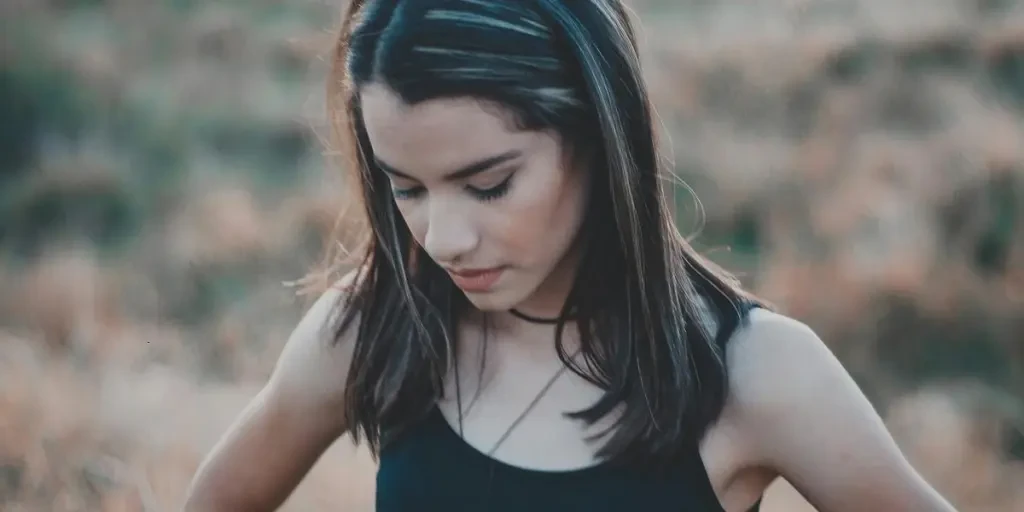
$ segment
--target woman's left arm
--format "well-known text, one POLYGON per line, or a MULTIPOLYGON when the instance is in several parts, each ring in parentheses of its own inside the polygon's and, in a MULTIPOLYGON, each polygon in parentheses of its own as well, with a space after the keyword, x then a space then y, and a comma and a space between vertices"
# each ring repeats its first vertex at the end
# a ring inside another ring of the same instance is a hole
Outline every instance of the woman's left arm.
POLYGON ((916 472, 903 455, 877 412, 835 356, 809 327, 786 316, 762 310, 753 310, 750 327, 739 332, 730 349, 730 422, 735 425, 752 451, 751 459, 778 472, 821 512, 891 511, 896 512, 955 512, 954 508, 916 472))

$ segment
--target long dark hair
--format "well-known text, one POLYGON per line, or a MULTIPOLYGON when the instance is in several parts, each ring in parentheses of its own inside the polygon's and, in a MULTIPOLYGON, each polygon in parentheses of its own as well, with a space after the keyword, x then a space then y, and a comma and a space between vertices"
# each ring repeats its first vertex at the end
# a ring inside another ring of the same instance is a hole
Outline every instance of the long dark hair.
POLYGON ((562 313, 572 313, 580 331, 582 363, 571 362, 557 335, 558 356, 576 373, 606 391, 601 400, 571 416, 592 423, 622 405, 621 413, 597 456, 614 461, 652 463, 672 460, 699 438, 720 413, 727 393, 726 341, 743 319, 749 298, 734 278, 697 254, 678 232, 665 201, 656 137, 633 30, 626 10, 619 0, 353 0, 348 7, 335 51, 328 103, 336 135, 348 146, 370 233, 354 289, 346 298, 336 340, 357 318, 358 332, 346 393, 345 416, 355 439, 365 438, 375 456, 393 438, 424 417, 443 394, 443 381, 455 359, 457 320, 470 306, 443 271, 416 244, 398 212, 386 177, 375 165, 361 113, 360 88, 369 83, 384 84, 410 104, 441 97, 472 97, 504 107, 523 130, 555 130, 573 151, 591 153, 589 205, 579 235, 583 258, 562 313))

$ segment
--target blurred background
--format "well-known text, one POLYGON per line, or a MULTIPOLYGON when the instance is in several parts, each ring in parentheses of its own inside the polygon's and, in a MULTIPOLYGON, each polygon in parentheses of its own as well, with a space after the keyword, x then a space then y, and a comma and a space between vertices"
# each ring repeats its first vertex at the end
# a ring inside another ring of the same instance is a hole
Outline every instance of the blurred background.
MULTIPOLYGON (((339 170, 325 162, 323 94, 327 56, 343 0, 2 0, 0 30, 0 511, 175 511, 200 459, 264 381, 307 302, 289 285, 316 265, 343 204, 339 170)), ((639 22, 649 81, 678 175, 689 185, 676 193, 680 227, 711 257, 739 273, 752 289, 819 332, 861 384, 918 470, 964 511, 1024 511, 1024 0, 631 0, 639 22)), ((366 454, 342 439, 322 460, 283 509, 295 511, 372 510, 373 466, 366 454)), ((770 491, 768 511, 812 510, 781 484, 770 491)))

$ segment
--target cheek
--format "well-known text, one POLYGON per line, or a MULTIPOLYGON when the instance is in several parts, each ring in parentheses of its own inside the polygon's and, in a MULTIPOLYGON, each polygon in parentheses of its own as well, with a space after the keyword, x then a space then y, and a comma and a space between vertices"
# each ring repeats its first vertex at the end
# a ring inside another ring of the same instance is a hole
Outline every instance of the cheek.
POLYGON ((579 227, 584 208, 583 188, 581 183, 568 179, 556 179, 535 183, 511 194, 502 212, 494 218, 493 239, 501 245, 500 250, 511 259, 527 263, 558 259, 571 243, 579 227))

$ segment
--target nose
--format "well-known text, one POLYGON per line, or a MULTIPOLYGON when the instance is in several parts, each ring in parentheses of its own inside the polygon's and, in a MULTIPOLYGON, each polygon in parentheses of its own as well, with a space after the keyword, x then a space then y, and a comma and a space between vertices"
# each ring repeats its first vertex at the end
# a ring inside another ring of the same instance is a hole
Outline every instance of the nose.
POLYGON ((471 215, 459 206, 459 201, 445 200, 432 200, 428 206, 428 214, 426 230, 423 244, 426 251, 434 260, 443 265, 454 263, 473 251, 477 247, 479 240, 479 235, 475 227, 471 215))

